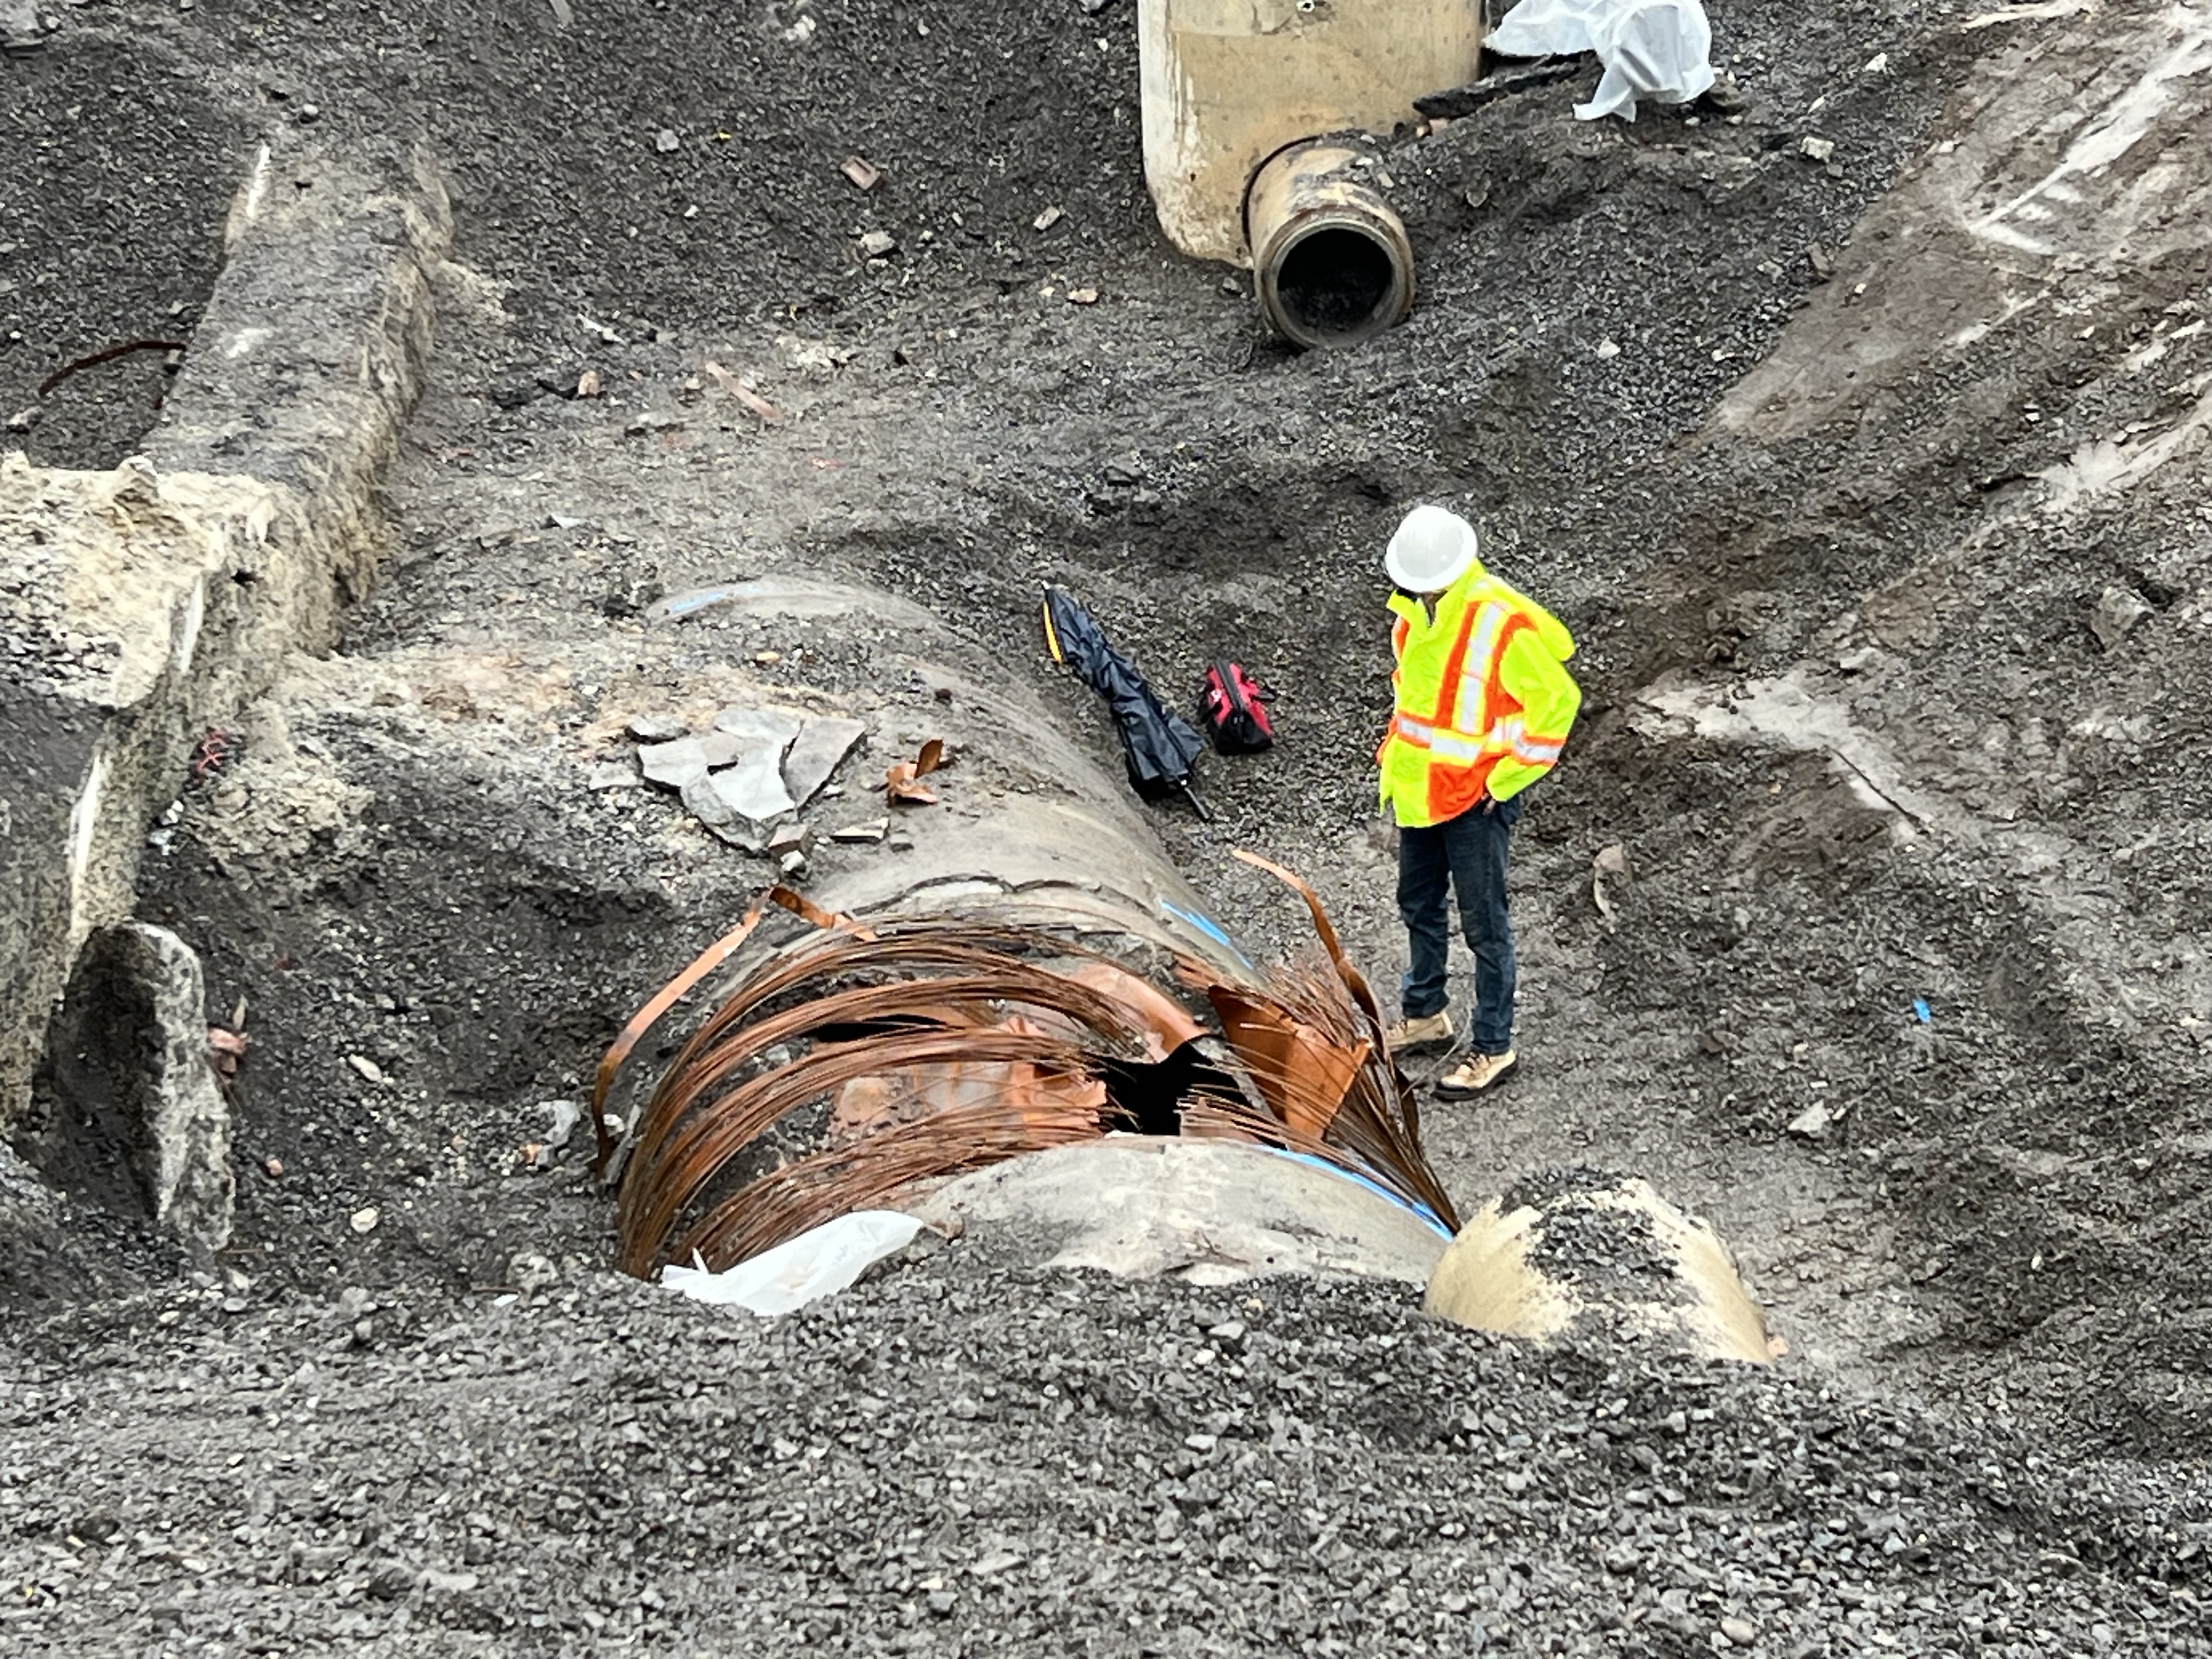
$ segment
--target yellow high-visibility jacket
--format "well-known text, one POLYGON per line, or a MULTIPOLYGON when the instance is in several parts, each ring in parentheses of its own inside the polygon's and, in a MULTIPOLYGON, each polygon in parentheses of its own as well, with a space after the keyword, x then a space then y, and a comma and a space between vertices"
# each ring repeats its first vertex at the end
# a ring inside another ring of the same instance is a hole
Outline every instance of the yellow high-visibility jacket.
POLYGON ((1395 712, 1379 752, 1382 801, 1402 827, 1426 827, 1455 818, 1488 796, 1504 802, 1540 777, 1556 763, 1579 707, 1582 693, 1564 665, 1575 650, 1570 632, 1553 616, 1477 563, 1437 599, 1432 620, 1419 600, 1401 593, 1393 595, 1395 712))

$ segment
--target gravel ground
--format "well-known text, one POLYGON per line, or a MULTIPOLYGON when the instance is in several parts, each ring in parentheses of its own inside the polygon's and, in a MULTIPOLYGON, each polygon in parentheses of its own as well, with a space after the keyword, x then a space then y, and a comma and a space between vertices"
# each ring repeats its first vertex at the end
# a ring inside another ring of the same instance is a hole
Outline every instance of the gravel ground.
POLYGON ((1000 1269, 970 1244, 887 1271, 830 1306, 769 1325, 701 1310, 626 1280, 543 1275, 501 1307, 407 1288, 274 1311, 221 1290, 131 1303, 19 1336, 0 1432, 1 1562, 10 1650, 526 1652, 626 1645, 672 1652, 1495 1653, 2192 1653, 2210 1650, 2200 1600, 2212 1511, 2141 1471, 2063 1468, 2016 1432, 1841 1398, 1817 1382, 1570 1350, 1544 1353, 1421 1320, 1401 1289, 1282 1280, 1222 1291, 1000 1269), (69 1449, 94 1435, 109 1449, 88 1473, 69 1449))

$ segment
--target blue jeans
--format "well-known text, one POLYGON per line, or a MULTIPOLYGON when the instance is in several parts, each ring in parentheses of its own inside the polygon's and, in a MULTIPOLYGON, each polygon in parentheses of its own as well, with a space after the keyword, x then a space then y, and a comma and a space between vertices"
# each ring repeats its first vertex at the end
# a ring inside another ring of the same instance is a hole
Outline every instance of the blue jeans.
POLYGON ((1455 890, 1464 936, 1475 958, 1475 1014, 1468 1036, 1471 1048, 1484 1054, 1503 1054, 1511 1048, 1516 969, 1507 897, 1507 867, 1511 828, 1520 815, 1522 797, 1500 803, 1486 801, 1449 821, 1434 826, 1399 829, 1398 903, 1410 940, 1410 965, 1401 981, 1401 1010, 1409 1019, 1431 1016, 1447 1007, 1449 929, 1449 895, 1455 890))

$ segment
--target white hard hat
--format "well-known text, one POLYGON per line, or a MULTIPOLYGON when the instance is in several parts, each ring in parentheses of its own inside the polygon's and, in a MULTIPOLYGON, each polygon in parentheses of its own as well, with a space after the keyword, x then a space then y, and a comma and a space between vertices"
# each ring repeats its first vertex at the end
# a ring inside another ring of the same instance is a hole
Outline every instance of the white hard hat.
POLYGON ((1415 594, 1438 593, 1449 587, 1477 562, 1479 543, 1474 527, 1457 514, 1435 506, 1423 505, 1413 507, 1405 517, 1389 543, 1385 557, 1386 570, 1397 587, 1415 594))

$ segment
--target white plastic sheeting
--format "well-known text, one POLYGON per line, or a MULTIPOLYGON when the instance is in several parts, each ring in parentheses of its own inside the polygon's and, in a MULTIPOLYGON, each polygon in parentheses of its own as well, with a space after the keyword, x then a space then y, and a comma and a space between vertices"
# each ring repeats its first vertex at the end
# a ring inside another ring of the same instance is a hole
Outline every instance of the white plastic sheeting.
POLYGON ((1593 100, 1574 106, 1577 118, 1587 120, 1616 113, 1632 122, 1638 98, 1677 104, 1698 97, 1712 85, 1716 75, 1710 63, 1711 29, 1699 0, 1520 0, 1485 42, 1488 50, 1503 56, 1523 58, 1595 52, 1605 69, 1593 100))
POLYGON ((891 1211, 861 1211, 846 1214, 721 1273, 672 1264, 661 1270, 660 1284, 703 1303, 741 1307, 763 1317, 784 1314, 849 1286, 871 1266, 905 1248, 924 1224, 915 1218, 891 1211))

